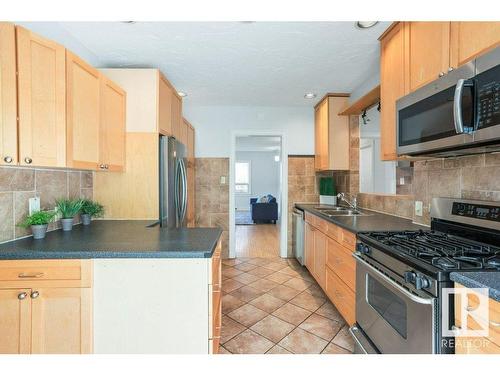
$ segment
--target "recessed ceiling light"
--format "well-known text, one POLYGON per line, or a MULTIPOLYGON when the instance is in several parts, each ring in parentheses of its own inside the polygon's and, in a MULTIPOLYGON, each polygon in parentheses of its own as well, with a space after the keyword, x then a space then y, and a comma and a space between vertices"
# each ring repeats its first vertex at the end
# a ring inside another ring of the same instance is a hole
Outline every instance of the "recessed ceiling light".
POLYGON ((134 24, 137 22, 135 21, 121 21, 122 23, 129 24, 134 24))
POLYGON ((357 21, 355 24, 356 27, 360 29, 367 29, 372 27, 376 25, 379 21, 357 21))
POLYGON ((188 96, 187 93, 180 91, 179 90, 178 95, 181 97, 187 97, 188 96))
POLYGON ((306 93, 304 96, 304 98, 308 99, 312 99, 316 98, 317 95, 314 93, 313 93, 309 92, 311 93, 306 93))

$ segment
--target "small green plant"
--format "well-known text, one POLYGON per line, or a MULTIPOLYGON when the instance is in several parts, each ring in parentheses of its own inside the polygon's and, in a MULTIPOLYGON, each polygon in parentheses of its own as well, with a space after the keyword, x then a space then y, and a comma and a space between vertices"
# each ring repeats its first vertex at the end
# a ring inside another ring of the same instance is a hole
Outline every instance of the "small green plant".
POLYGON ((26 216, 24 220, 20 223, 19 222, 19 226, 26 228, 28 228, 33 225, 45 225, 50 223, 54 218, 57 212, 53 211, 37 211, 30 215, 26 216))
POLYGON ((95 201, 89 200, 84 200, 82 205, 81 212, 83 214, 87 214, 94 218, 101 217, 104 213, 104 206, 99 203, 95 201))
POLYGON ((56 201, 56 206, 57 212, 61 214, 62 219, 70 219, 75 217, 80 211, 82 207, 84 201, 81 199, 71 200, 73 199, 60 199, 56 201))

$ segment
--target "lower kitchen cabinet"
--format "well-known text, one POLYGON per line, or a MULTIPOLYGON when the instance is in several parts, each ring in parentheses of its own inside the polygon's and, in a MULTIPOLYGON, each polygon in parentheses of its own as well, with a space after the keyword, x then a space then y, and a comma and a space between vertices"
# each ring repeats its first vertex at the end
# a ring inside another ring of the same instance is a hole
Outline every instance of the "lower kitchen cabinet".
POLYGON ((338 226, 312 214, 306 213, 305 218, 305 263, 306 267, 347 322, 351 325, 355 323, 355 283, 356 265, 352 254, 355 250, 356 238, 354 234, 338 226))
POLYGON ((0 289, 0 338, 0 354, 30 354, 31 329, 31 303, 29 297, 31 293, 31 289, 0 289))

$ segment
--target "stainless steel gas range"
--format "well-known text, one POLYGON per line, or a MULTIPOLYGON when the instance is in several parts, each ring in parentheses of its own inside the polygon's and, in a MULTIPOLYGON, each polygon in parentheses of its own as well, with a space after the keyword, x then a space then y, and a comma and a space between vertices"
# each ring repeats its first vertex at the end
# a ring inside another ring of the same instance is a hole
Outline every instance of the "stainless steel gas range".
POLYGON ((444 198, 434 198, 431 207, 431 230, 392 232, 374 232, 358 234, 357 250, 354 255, 356 262, 356 324, 350 329, 356 343, 355 353, 453 353, 454 338, 441 335, 442 327, 452 330, 454 313, 453 300, 444 300, 443 289, 454 287, 449 275, 454 271, 479 271, 500 272, 500 202, 491 202, 444 198), (449 308, 448 321, 443 321, 443 311, 449 308))

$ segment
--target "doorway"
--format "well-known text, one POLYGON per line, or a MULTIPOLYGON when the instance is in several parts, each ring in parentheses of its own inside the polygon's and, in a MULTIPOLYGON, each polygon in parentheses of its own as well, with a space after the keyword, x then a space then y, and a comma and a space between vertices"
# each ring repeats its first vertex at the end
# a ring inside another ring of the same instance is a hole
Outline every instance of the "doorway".
POLYGON ((283 157, 283 135, 250 132, 233 134, 232 150, 230 160, 230 246, 229 257, 252 258, 258 257, 267 258, 275 258, 281 256, 283 249, 286 255, 286 247, 282 249, 284 240, 286 245, 286 193, 286 178, 283 178, 287 164, 283 157))

